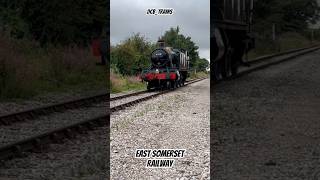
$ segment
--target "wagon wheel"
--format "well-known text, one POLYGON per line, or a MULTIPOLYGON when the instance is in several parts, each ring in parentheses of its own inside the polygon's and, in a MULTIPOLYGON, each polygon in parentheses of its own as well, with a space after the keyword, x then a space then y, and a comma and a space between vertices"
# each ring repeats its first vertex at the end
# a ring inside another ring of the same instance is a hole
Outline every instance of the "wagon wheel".
POLYGON ((221 73, 223 78, 230 78, 232 75, 232 64, 233 52, 234 52, 233 48, 229 47, 225 55, 225 57, 222 62, 222 64, 221 73))
POLYGON ((236 62, 234 62, 232 63, 231 72, 233 77, 236 76, 237 76, 238 72, 238 70, 239 64, 237 60, 236 62))
POLYGON ((218 81, 222 79, 220 67, 221 67, 220 64, 219 60, 218 62, 214 62, 212 66, 213 66, 212 70, 213 68, 212 76, 214 81, 218 81))

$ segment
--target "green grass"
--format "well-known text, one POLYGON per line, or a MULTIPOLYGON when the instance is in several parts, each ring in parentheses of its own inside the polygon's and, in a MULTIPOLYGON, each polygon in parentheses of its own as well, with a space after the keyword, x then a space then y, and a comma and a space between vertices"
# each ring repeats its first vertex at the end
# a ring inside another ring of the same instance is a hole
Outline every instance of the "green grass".
POLYGON ((146 84, 141 82, 141 81, 138 77, 132 76, 124 76, 114 72, 115 71, 111 70, 110 76, 110 80, 111 88, 110 86, 111 92, 112 93, 116 93, 129 91, 144 90, 146 89, 146 84))
POLYGON ((314 44, 319 43, 318 41, 311 42, 308 38, 298 33, 294 32, 289 32, 283 34, 279 36, 277 41, 273 42, 270 38, 266 39, 256 38, 256 46, 248 55, 248 59, 253 59, 260 56, 276 53, 282 52, 294 49, 306 47, 310 46, 314 44))
POLYGON ((105 67, 97 66, 94 64, 99 60, 92 56, 90 50, 87 48, 73 47, 53 47, 41 48, 38 43, 27 40, 17 40, 9 38, 6 34, 0 34, 0 101, 16 99, 27 99, 40 94, 45 94, 49 92, 63 92, 76 90, 101 89, 107 89, 106 79, 107 72, 105 67))
POLYGON ((195 79, 200 78, 209 77, 209 74, 206 72, 201 72, 203 71, 199 72, 195 73, 196 72, 191 72, 189 78, 187 79, 195 79))

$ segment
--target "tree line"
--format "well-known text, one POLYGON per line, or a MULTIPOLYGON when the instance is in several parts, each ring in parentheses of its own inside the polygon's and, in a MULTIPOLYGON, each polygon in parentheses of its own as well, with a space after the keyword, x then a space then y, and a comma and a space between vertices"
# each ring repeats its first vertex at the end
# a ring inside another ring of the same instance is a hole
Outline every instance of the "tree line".
MULTIPOLYGON (((157 46, 156 42, 151 42, 147 40, 147 38, 138 33, 136 33, 121 43, 117 45, 111 47, 111 59, 110 63, 113 70, 115 70, 124 75, 134 75, 140 73, 141 70, 150 67, 150 55, 157 46)), ((171 47, 184 49, 188 51, 190 59, 190 68, 199 71, 205 71, 209 64, 208 59, 200 58, 198 52, 199 47, 191 40, 191 37, 187 37, 180 33, 179 27, 175 28, 171 28, 165 32, 163 36, 159 37, 160 39, 164 40, 166 45, 171 47)))
POLYGON ((101 36, 105 33, 107 26, 107 7, 108 1, 104 0, 86 1, 88 0, 53 0, 49 1, 37 0, 2 0, 0 3, 0 27, 3 32, 7 32, 10 36, 18 39, 25 38, 31 39, 39 42, 43 46, 50 44, 59 45, 68 45, 72 44, 83 45, 87 45, 93 37, 101 36))
POLYGON ((255 0, 254 20, 255 30, 259 32, 270 31, 272 24, 276 24, 278 33, 292 31, 300 32, 308 29, 310 24, 315 24, 319 20, 320 14, 319 15, 320 9, 317 0, 289 0, 285 1, 275 0, 255 0))

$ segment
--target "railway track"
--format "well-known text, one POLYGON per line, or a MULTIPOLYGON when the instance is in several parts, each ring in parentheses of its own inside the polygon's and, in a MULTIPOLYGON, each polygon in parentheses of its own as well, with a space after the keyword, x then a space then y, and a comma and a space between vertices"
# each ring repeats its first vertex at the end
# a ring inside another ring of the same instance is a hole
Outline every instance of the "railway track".
MULTIPOLYGON (((29 136, 20 140, 11 142, 4 145, 0 147, 0 160, 4 160, 9 159, 16 157, 23 156, 24 152, 35 151, 41 150, 45 146, 53 142, 61 142, 63 139, 75 137, 76 134, 81 134, 94 129, 104 126, 108 126, 110 122, 107 120, 110 118, 110 114, 114 112, 122 110, 128 107, 134 106, 134 105, 161 95, 171 92, 172 91, 164 91, 160 92, 156 92, 150 93, 141 98, 138 98, 132 101, 125 102, 114 106, 110 108, 110 112, 106 112, 105 114, 96 116, 96 117, 85 120, 80 120, 66 126, 57 128, 52 130, 45 131, 45 132, 29 136)), ((204 79, 198 79, 190 81, 185 85, 188 85, 202 80, 204 79)), ((135 95, 129 94, 131 95, 126 95, 116 98, 119 99, 124 99, 135 95)), ((140 92, 139 95, 141 95, 144 93, 140 92)), ((4 126, 3 128, 8 126, 4 126)))
POLYGON ((3 125, 10 125, 19 122, 21 122, 38 118, 41 116, 48 115, 55 112, 61 112, 72 109, 76 109, 76 108, 89 106, 95 103, 97 103, 105 101, 109 98, 109 94, 107 93, 102 93, 104 94, 100 94, 83 98, 79 99, 71 100, 66 102, 58 103, 50 105, 42 106, 36 108, 28 109, 23 111, 2 115, 0 117, 0 126, 3 125))
MULTIPOLYGON (((11 125, 15 123, 22 122, 29 120, 31 120, 57 112, 62 112, 67 110, 74 109, 81 107, 87 107, 92 105, 93 104, 108 101, 109 95, 109 93, 101 93, 103 94, 99 94, 87 97, 72 100, 60 103, 58 103, 50 105, 41 106, 36 108, 28 109, 18 112, 11 113, 3 115, 0 115, 0 126, 3 125, 11 125)), ((123 95, 112 97, 109 100, 110 102, 130 97, 144 94, 149 93, 146 89, 145 91, 140 91, 123 95)), ((191 81, 193 80, 188 80, 191 81)))
MULTIPOLYGON (((284 52, 268 55, 259 57, 248 61, 249 66, 251 67, 243 67, 239 68, 239 70, 237 76, 226 79, 225 80, 232 80, 255 71, 263 69, 273 65, 279 64, 281 63, 295 58, 315 51, 320 49, 320 45, 315 45, 317 46, 313 46, 305 48, 301 48, 284 52)), ((216 82, 219 83, 223 81, 219 80, 221 81, 216 82)))

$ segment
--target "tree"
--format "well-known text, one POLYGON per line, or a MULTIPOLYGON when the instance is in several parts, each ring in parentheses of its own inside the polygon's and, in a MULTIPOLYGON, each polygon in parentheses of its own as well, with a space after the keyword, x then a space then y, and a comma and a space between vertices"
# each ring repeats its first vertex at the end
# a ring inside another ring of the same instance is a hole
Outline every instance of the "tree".
POLYGON ((206 71, 209 66, 209 61, 208 60, 204 58, 201 58, 197 60, 196 66, 196 70, 199 71, 206 71))
POLYGON ((199 58, 199 56, 198 51, 199 47, 195 45, 195 44, 191 39, 191 37, 185 37, 184 35, 180 34, 179 35, 180 29, 178 25, 176 28, 170 28, 170 30, 166 31, 164 35, 160 38, 164 40, 168 47, 169 46, 170 46, 174 48, 178 48, 187 50, 189 54, 190 60, 190 65, 191 67, 195 66, 196 62, 199 58))
POLYGON ((259 31, 263 31, 271 28, 266 28, 266 25, 270 27, 273 23, 277 24, 279 31, 300 31, 306 29, 310 23, 315 23, 319 18, 319 13, 320 9, 316 0, 291 0, 287 1, 267 0, 256 0, 255 7, 255 13, 254 11, 255 19, 255 25, 259 31))
POLYGON ((111 49, 111 62, 112 66, 117 68, 121 74, 126 75, 133 75, 150 66, 150 62, 149 58, 152 51, 155 47, 155 44, 148 42, 146 38, 138 33, 131 36, 131 37, 127 39, 119 45, 116 46, 111 49))

